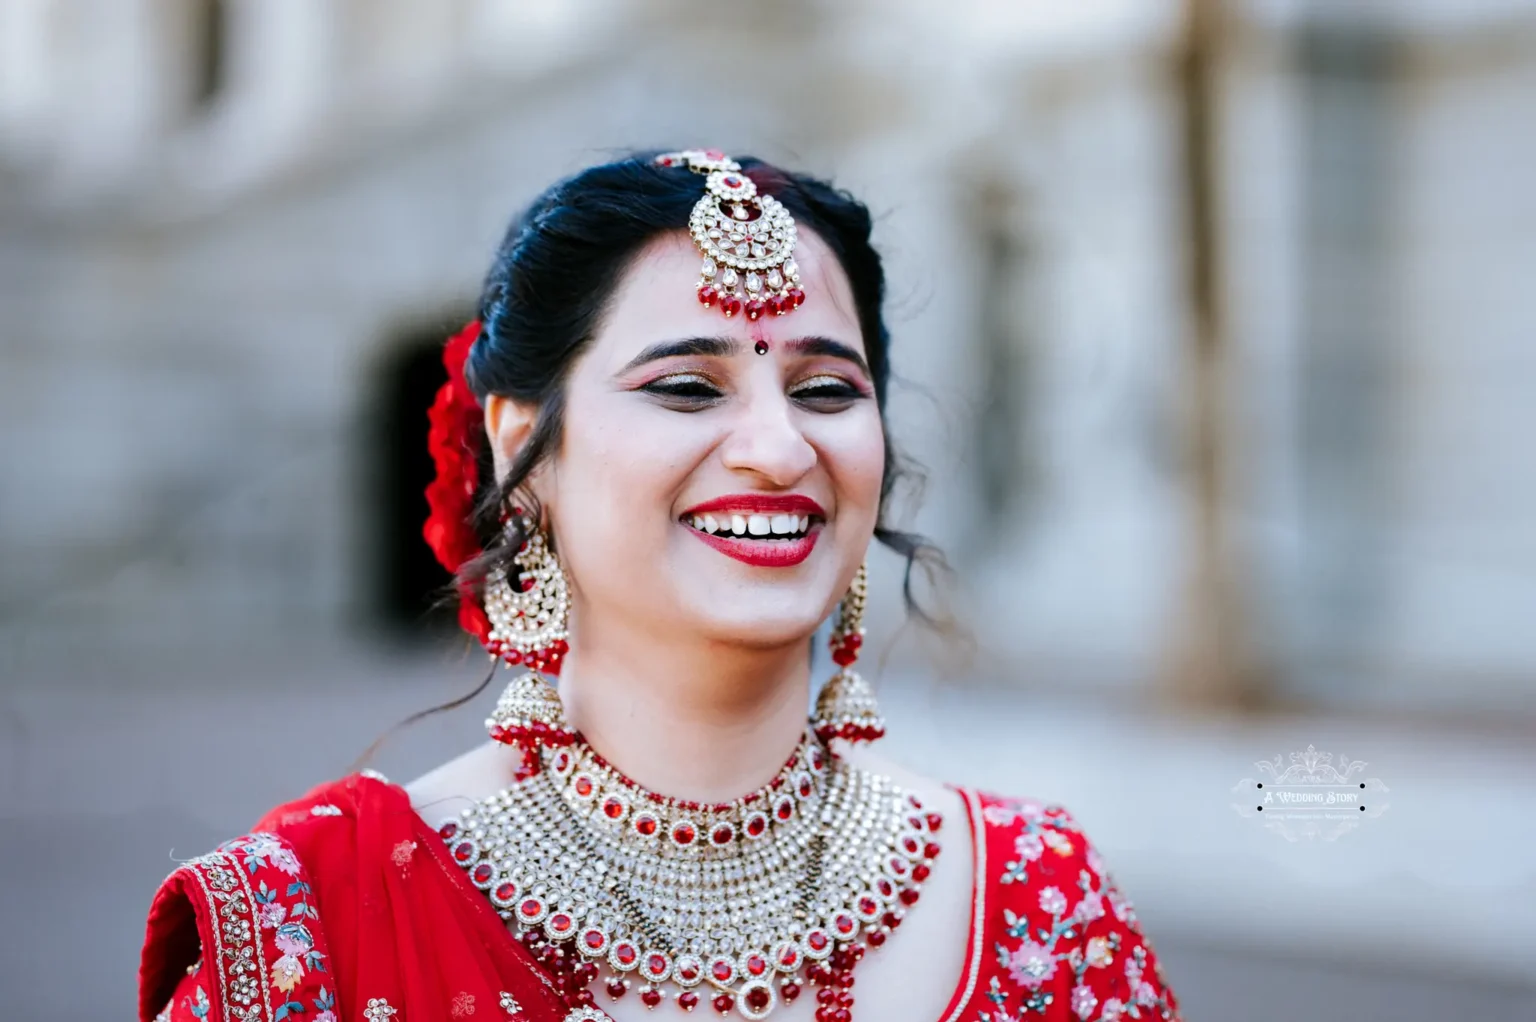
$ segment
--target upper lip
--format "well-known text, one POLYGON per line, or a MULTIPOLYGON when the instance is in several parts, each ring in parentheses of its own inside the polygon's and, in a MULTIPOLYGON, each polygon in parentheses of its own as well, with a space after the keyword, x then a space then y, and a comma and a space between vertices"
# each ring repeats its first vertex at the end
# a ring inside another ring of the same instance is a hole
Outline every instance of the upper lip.
POLYGON ((747 493, 718 497, 691 507, 682 513, 683 518, 711 513, 766 514, 789 514, 826 519, 826 513, 822 506, 811 498, 798 494, 778 494, 747 493))

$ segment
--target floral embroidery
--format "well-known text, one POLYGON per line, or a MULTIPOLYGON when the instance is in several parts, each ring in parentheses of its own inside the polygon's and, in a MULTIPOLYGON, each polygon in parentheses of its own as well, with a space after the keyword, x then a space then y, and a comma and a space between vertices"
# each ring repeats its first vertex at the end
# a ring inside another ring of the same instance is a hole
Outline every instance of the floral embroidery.
POLYGON ((363 1014, 367 1022, 387 1022, 397 1014, 397 1010, 388 1004, 387 1000, 380 998, 370 998, 363 1014))
POLYGON ((337 1022, 335 1011, 336 1002, 333 995, 323 984, 319 989, 318 994, 313 1002, 316 1012, 312 1022, 337 1022))
POLYGON ((473 994, 461 991, 452 998, 450 1010, 452 1017, 457 1018, 467 1017, 475 1013, 475 998, 473 994))
POLYGON ((1019 1022, 1053 1020, 1079 1022, 1123 1022, 1127 1020, 1180 1022, 1179 1007, 1141 930, 1130 901, 1117 889, 1102 860, 1068 812, 1058 805, 983 797, 981 845, 994 847, 1004 863, 987 887, 994 902, 983 927, 991 965, 981 972, 980 993, 972 1000, 968 994, 960 1012, 950 1018, 978 1022, 1019 1022))
MULTIPOLYGON (((205 958, 213 964, 224 1018, 234 1022, 282 1022, 293 1017, 307 1017, 306 1022, 336 1022, 334 998, 323 984, 312 990, 315 975, 325 973, 324 957, 307 922, 319 917, 311 902, 312 892, 293 849, 273 834, 257 833, 227 843, 181 867, 193 878, 212 912, 213 949, 205 948, 205 958)), ((187 1004, 194 1019, 206 1018, 211 1007, 201 987, 197 989, 202 1002, 187 1004)))
POLYGON ((404 840, 394 846, 391 852, 391 861, 403 871, 407 868, 417 845, 414 840, 404 840))

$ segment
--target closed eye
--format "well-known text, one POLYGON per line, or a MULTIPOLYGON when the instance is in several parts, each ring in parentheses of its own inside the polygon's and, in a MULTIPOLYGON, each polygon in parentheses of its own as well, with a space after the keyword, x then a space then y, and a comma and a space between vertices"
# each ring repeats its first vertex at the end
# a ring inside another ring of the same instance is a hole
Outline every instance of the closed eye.
POLYGON ((722 396, 722 391, 709 379, 698 374, 688 373, 657 378, 641 387, 642 391, 657 396, 670 406, 682 410, 696 410, 707 406, 722 396))
POLYGON ((838 410, 865 396, 860 390, 842 378, 834 376, 817 376, 809 379, 790 389, 790 396, 795 400, 807 404, 816 409, 826 411, 838 410))

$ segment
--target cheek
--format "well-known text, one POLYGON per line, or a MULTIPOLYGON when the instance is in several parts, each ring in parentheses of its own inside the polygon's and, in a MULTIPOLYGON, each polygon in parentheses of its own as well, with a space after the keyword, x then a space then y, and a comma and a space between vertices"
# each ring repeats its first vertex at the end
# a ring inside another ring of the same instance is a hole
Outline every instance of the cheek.
POLYGON ((871 402, 856 411, 851 410, 840 415, 829 417, 825 425, 815 431, 814 443, 835 485, 840 505, 865 510, 872 519, 877 510, 884 469, 885 447, 884 435, 877 409, 871 402))
POLYGON ((640 414, 619 397, 604 395, 605 400, 582 400, 574 394, 567 406, 554 492, 563 526, 594 540, 603 532, 605 544, 622 543, 656 525, 666 525, 671 502, 696 462, 689 432, 664 416, 640 414))

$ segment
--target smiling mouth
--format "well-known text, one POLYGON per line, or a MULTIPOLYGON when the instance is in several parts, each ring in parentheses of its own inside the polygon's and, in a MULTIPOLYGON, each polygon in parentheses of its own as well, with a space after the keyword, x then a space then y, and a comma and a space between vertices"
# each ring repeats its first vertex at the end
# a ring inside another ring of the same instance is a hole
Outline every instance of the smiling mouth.
POLYGON ((706 545, 725 556, 751 566, 765 568, 790 568, 809 559, 827 523, 827 513, 818 502, 802 494, 743 493, 718 497, 690 508, 680 516, 679 523, 706 545))
POLYGON ((809 533, 815 519, 812 515, 711 512, 682 517, 682 524, 710 536, 766 541, 792 541, 804 539, 809 533))

